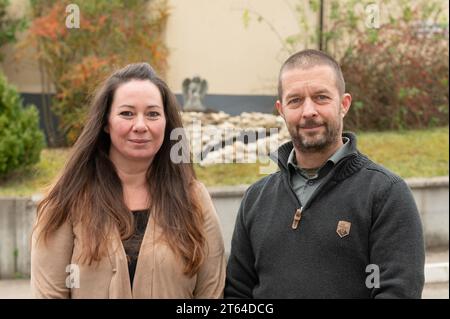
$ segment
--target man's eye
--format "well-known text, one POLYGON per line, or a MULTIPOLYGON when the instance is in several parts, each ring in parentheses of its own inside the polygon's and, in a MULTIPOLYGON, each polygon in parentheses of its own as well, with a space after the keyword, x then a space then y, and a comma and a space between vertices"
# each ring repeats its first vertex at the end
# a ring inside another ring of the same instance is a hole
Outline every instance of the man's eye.
POLYGON ((292 98, 294 99, 290 99, 288 102, 288 106, 290 104, 294 104, 299 103, 300 99, 298 98, 292 98))
POLYGON ((328 96, 324 95, 318 95, 317 98, 319 100, 327 100, 328 98, 328 96))
POLYGON ((130 111, 123 111, 118 114, 124 116, 128 117, 133 115, 134 114, 130 111))

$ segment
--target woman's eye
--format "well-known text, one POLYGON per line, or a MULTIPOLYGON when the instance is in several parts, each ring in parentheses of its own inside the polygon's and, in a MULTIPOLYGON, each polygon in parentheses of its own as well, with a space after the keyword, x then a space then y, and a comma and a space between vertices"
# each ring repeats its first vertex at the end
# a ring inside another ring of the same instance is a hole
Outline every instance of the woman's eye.
POLYGON ((128 117, 133 115, 134 114, 130 111, 123 111, 118 114, 124 116, 128 117))
POLYGON ((158 117, 160 115, 159 112, 153 111, 151 112, 149 112, 148 115, 150 117, 158 117))

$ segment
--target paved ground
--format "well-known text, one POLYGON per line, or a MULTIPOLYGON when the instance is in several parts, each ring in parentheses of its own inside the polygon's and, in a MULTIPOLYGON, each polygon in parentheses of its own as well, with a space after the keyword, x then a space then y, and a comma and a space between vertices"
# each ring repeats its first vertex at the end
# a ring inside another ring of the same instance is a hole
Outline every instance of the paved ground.
MULTIPOLYGON (((427 268, 431 265, 438 265, 440 269, 432 270, 439 272, 437 277, 435 272, 434 275, 427 277, 435 279, 438 278, 441 282, 431 283, 427 283, 425 286, 422 297, 425 299, 449 299, 448 265, 449 261, 449 250, 440 250, 436 251, 428 252, 426 258, 427 268)), ((17 279, 15 280, 0 280, 0 299, 25 299, 32 298, 29 282, 29 279, 17 279)))
POLYGON ((17 279, 15 280, 0 280, 0 299, 27 299, 32 298, 30 287, 28 279, 17 279))
POLYGON ((448 283, 444 283, 432 284, 426 285, 422 295, 422 298, 427 299, 449 299, 449 283, 447 282, 448 283))
MULTIPOLYGON (((20 279, 18 280, 0 280, 0 299, 27 299, 32 298, 29 285, 29 280, 20 279)), ((427 299, 449 299, 449 283, 426 284, 422 298, 427 299)))

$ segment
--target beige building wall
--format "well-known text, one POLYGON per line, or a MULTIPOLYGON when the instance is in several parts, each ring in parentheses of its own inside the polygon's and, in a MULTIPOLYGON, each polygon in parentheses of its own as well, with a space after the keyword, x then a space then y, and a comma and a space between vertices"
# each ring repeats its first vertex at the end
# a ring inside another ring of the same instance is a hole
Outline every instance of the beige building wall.
MULTIPOLYGON (((282 51, 280 42, 275 33, 271 31, 268 25, 262 22, 258 23, 255 15, 250 14, 250 23, 246 29, 242 15, 246 9, 264 16, 285 37, 299 29, 289 7, 284 1, 266 0, 169 0, 171 12, 167 27, 166 42, 170 50, 169 67, 166 79, 170 87, 177 93, 181 93, 181 83, 187 77, 198 75, 209 81, 209 94, 254 95, 274 95, 278 70, 287 53, 282 51)), ((17 60, 13 46, 2 48, 5 58, 0 67, 8 77, 9 81, 18 87, 19 91, 29 93, 41 93, 39 67, 33 59, 33 52, 27 52, 17 60)), ((23 14, 27 9, 29 0, 12 0, 14 14, 23 14)))
MULTIPOLYGON (((209 81, 209 93, 217 94, 246 95, 276 95, 276 85, 279 68, 289 54, 284 50, 278 36, 271 28, 275 29, 282 38, 301 32, 302 28, 293 12, 296 4, 304 8, 308 25, 313 29, 319 22, 319 14, 306 10, 308 1, 292 0, 170 0, 172 9, 167 31, 167 43, 171 52, 167 77, 168 83, 175 92, 180 93, 183 79, 197 74, 209 81), (270 25, 264 22, 258 23, 255 15, 250 13, 250 23, 246 29, 243 20, 243 14, 246 9, 267 19, 270 25)), ((390 5, 384 5, 382 0, 370 2, 379 6, 379 21, 381 25, 389 22, 389 15, 395 6, 395 0, 390 5)), ((357 3, 354 9, 356 14, 367 15, 364 4, 357 3)), ((449 21, 449 2, 442 0, 445 10, 446 21, 449 21)), ((420 3, 426 3, 428 0, 413 0, 410 4, 413 8, 420 3)), ((324 0, 325 11, 330 11, 330 0, 324 0)), ((317 48, 316 44, 310 44, 309 48, 317 48)), ((340 1, 342 7, 345 1, 340 1)), ((326 29, 327 22, 323 21, 326 29)), ((298 49, 305 48, 300 45, 298 49)), ((349 40, 353 39, 349 34, 349 40)))
POLYGON ((170 49, 169 70, 167 77, 169 85, 177 92, 181 92, 181 84, 184 78, 198 75, 208 80, 209 84, 209 92, 214 94, 275 95, 277 75, 282 62, 287 57, 287 53, 281 50, 282 46, 277 36, 265 22, 258 23, 256 17, 253 13, 258 13, 267 18, 269 22, 284 37, 297 32, 298 26, 290 8, 285 1, 260 0, 170 0, 172 9, 167 31, 167 43, 170 49), (247 29, 244 24, 243 14, 246 8, 250 10, 250 20, 247 29))
MULTIPOLYGON (((275 95, 277 75, 280 65, 288 55, 283 49, 277 34, 270 29, 275 28, 282 38, 299 32, 300 28, 293 13, 293 5, 300 2, 293 0, 169 0, 171 11, 167 27, 166 42, 170 50, 169 67, 166 79, 170 87, 177 93, 181 93, 181 84, 184 79, 196 75, 203 77, 209 82, 209 94, 230 95, 275 95), (247 8, 251 12, 248 28, 244 26, 243 13, 247 8), (257 22, 255 14, 259 14, 266 18, 270 25, 264 22, 257 22)), ((39 67, 33 58, 33 52, 27 52, 17 60, 14 57, 15 51, 11 45, 2 49, 5 58, 0 67, 12 83, 17 86, 20 92, 29 93, 41 93, 39 67)), ((25 14, 30 0, 12 0, 11 14, 16 15, 25 14)), ((318 21, 318 13, 307 14, 311 26, 318 21)), ((447 8, 446 13, 448 22, 448 4, 445 0, 447 8)))
MULTIPOLYGON (((3 56, 3 60, 0 64, 0 68, 7 77, 10 83, 14 84, 18 88, 19 92, 34 93, 41 93, 41 82, 38 64, 34 58, 32 50, 22 51, 24 50, 18 50, 14 44, 12 45, 7 45, 3 48, 1 50, 3 56)), ((25 15, 29 7, 29 0, 11 0, 11 4, 9 13, 12 17, 25 15)), ((23 38, 25 34, 18 35, 19 40, 23 38)))

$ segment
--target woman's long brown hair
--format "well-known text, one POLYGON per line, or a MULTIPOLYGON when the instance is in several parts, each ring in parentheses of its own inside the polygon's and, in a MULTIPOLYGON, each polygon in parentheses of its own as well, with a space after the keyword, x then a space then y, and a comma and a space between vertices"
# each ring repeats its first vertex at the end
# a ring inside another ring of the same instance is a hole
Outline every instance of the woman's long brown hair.
POLYGON ((39 229, 38 239, 42 236, 45 242, 66 220, 72 223, 80 222, 83 230, 83 251, 80 261, 90 263, 98 261, 108 253, 106 244, 112 229, 116 226, 122 239, 128 238, 134 231, 134 222, 132 214, 125 204, 122 185, 115 168, 109 158, 110 136, 104 131, 116 89, 122 84, 132 80, 148 80, 157 86, 162 96, 166 121, 164 141, 147 172, 147 179, 155 220, 163 230, 164 238, 175 253, 179 254, 184 262, 184 274, 192 276, 197 272, 205 257, 205 237, 203 229, 203 215, 192 184, 196 178, 192 163, 174 164, 170 158, 171 147, 179 141, 169 139, 172 129, 183 127, 175 96, 147 63, 138 63, 129 65, 111 75, 100 88, 92 101, 87 123, 72 149, 71 155, 61 175, 47 195, 37 206, 37 223, 35 229, 39 229))

